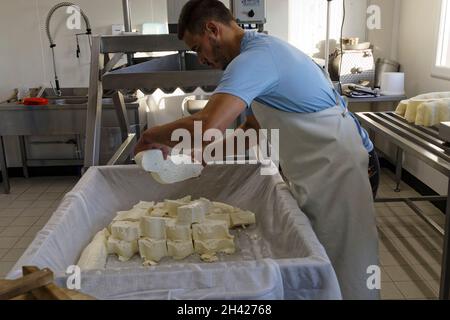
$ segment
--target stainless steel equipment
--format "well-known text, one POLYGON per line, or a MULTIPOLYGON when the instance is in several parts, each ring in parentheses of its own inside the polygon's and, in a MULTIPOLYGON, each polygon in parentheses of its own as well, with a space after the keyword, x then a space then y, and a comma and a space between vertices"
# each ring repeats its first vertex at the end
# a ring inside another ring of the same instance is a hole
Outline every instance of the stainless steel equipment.
POLYGON ((253 24, 262 25, 266 23, 266 15, 265 0, 233 0, 229 3, 231 3, 231 9, 236 20, 238 24, 253 24))
POLYGON ((396 72, 400 71, 400 64, 392 60, 379 58, 376 63, 374 87, 376 88, 380 88, 381 84, 381 77, 383 73, 388 72, 396 72))
MULTIPOLYGON (((446 140, 442 140, 437 129, 433 127, 429 128, 410 124, 403 118, 397 115, 393 112, 365 112, 361 113, 355 113, 359 120, 372 131, 377 133, 386 138, 397 147, 396 165, 397 189, 399 189, 401 178, 403 156, 404 152, 410 153, 446 176, 450 177, 450 148, 446 140)), ((449 180, 447 196, 443 197, 439 196, 426 196, 407 198, 385 198, 377 199, 376 202, 404 202, 429 225, 438 232, 444 236, 439 297, 446 300, 450 299, 450 256, 448 251, 450 247, 450 179, 449 180), (445 227, 443 229, 429 217, 423 213, 421 209, 412 202, 427 201, 437 201, 440 200, 446 200, 446 212, 445 227)))
POLYGON ((450 143, 450 122, 442 122, 439 127, 439 134, 442 139, 447 142, 450 143))
MULTIPOLYGON (((266 23, 266 11, 265 0, 230 0, 230 9, 238 24, 242 25, 249 24, 254 24, 259 31, 262 32, 264 28, 264 24, 266 23)), ((168 23, 169 33, 176 34, 178 29, 178 22, 181 11, 183 7, 189 0, 167 0, 168 23)))
POLYGON ((358 84, 363 81, 369 81, 370 85, 373 85, 375 73, 375 64, 372 49, 358 50, 343 50, 342 52, 337 48, 330 58, 329 68, 330 76, 333 81, 340 81, 341 84, 353 83, 358 84))

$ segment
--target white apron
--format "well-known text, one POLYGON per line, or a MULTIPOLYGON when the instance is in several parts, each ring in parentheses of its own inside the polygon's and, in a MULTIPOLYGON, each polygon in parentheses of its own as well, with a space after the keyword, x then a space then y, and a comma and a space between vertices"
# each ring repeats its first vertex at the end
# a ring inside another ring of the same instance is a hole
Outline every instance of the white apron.
POLYGON ((254 114, 263 129, 280 129, 280 164, 284 175, 289 180, 290 188, 300 207, 308 217, 319 240, 324 247, 334 267, 344 299, 379 299, 379 290, 369 290, 367 284, 368 276, 367 270, 371 265, 379 266, 378 253, 378 239, 376 227, 372 192, 368 176, 368 152, 364 147, 353 118, 344 107, 338 106, 316 113, 288 113, 254 102, 252 106, 254 114))

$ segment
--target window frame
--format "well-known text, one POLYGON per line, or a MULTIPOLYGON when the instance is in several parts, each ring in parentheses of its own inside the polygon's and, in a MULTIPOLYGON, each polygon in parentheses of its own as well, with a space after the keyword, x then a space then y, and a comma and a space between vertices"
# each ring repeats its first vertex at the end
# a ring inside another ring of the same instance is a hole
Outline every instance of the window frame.
MULTIPOLYGON (((450 50, 450 39, 447 44, 443 41, 446 34, 450 37, 450 0, 441 0, 440 11, 440 17, 437 28, 435 38, 435 46, 433 62, 431 72, 432 77, 441 79, 450 80, 450 67, 444 66, 438 64, 442 59, 442 54, 448 55, 450 50), (447 46, 445 53, 443 46, 447 46)), ((450 61, 446 63, 450 64, 450 61)))

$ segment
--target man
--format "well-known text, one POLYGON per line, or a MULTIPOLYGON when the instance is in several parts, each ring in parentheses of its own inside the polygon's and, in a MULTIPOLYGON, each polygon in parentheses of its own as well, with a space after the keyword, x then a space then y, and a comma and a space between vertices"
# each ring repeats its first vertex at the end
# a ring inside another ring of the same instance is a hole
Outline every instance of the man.
POLYGON ((198 56, 201 62, 214 68, 224 70, 224 75, 204 110, 190 117, 146 130, 134 152, 155 148, 162 149, 166 155, 169 147, 173 147, 179 142, 171 141, 171 134, 175 129, 184 128, 194 133, 194 121, 202 121, 204 131, 214 128, 224 131, 246 109, 248 118, 241 129, 280 129, 280 162, 283 172, 300 207, 308 217, 318 238, 325 248, 336 272, 344 299, 379 299, 379 291, 368 289, 369 267, 378 265, 378 246, 373 201, 368 175, 369 152, 374 156, 372 143, 357 121, 347 110, 343 100, 334 89, 320 67, 302 52, 279 39, 254 32, 246 32, 238 26, 229 10, 219 0, 191 0, 184 6, 179 21, 179 36, 198 56))

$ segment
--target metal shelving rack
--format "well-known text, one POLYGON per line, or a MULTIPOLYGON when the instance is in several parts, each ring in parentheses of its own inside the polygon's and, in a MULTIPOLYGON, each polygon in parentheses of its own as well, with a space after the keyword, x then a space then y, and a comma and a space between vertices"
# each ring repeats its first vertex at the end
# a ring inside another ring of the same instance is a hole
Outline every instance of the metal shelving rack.
POLYGON ((447 196, 423 196, 407 198, 382 198, 376 199, 376 202, 403 202, 436 231, 443 236, 443 250, 442 257, 439 298, 443 300, 450 300, 450 253, 449 255, 450 242, 450 148, 447 142, 440 136, 440 132, 436 128, 419 126, 409 123, 403 118, 393 112, 362 112, 356 114, 361 123, 367 126, 371 132, 372 131, 388 139, 397 148, 396 165, 396 173, 397 183, 396 190, 399 190, 404 152, 413 155, 428 165, 449 178, 448 191, 447 196), (421 201, 446 201, 445 224, 443 228, 423 213, 421 209, 413 202, 420 202, 421 201))

